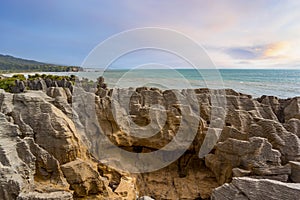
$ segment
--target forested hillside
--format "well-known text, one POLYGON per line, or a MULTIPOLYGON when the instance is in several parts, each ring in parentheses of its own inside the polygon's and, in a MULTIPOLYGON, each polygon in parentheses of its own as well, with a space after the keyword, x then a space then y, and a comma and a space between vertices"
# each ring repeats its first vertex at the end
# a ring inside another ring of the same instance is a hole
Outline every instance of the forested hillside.
POLYGON ((44 72, 51 72, 72 71, 81 71, 81 67, 71 66, 67 66, 57 65, 46 63, 38 62, 38 61, 22 59, 7 55, 1 55, 0 53, 0 72, 31 72, 29 71, 39 72, 43 71, 44 72))

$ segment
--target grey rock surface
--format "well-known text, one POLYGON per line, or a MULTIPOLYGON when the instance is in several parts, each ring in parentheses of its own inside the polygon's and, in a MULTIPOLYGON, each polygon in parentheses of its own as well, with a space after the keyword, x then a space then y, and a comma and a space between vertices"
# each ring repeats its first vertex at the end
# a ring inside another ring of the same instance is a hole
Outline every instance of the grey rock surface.
POLYGON ((211 199, 214 200, 262 200, 260 199, 269 200, 284 200, 282 199, 291 200, 295 200, 299 199, 300 193, 300 184, 292 183, 284 183, 277 181, 266 179, 256 179, 245 177, 238 178, 234 178, 230 184, 227 183, 215 189, 212 194, 211 199))

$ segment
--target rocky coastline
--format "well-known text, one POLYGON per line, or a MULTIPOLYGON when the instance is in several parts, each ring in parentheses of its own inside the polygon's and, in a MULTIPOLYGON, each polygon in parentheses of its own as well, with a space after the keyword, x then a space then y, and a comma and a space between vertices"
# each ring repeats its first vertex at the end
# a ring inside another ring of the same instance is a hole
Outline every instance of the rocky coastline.
MULTIPOLYGON (((198 124, 189 124, 198 131, 192 143, 179 159, 167 166, 154 172, 140 173, 131 173, 119 171, 99 162, 83 140, 81 131, 91 134, 94 129, 90 126, 79 131, 76 127, 77 123, 86 124, 85 119, 74 110, 72 98, 74 86, 72 81, 65 79, 54 81, 39 78, 33 81, 16 81, 12 93, 0 89, 0 199, 16 199, 20 200, 39 199, 154 199, 211 199, 215 200, 228 199, 252 200, 257 199, 299 199, 300 192, 300 97, 282 99, 272 96, 263 96, 256 99, 229 89, 225 89, 224 98, 226 99, 225 120, 220 137, 212 150, 203 158, 199 158, 198 153, 209 129, 212 109, 211 94, 208 89, 194 89, 200 107, 198 124)), ((95 100, 97 119, 106 135, 113 144, 130 152, 143 153, 157 150, 169 143, 176 134, 182 114, 172 90, 163 91, 156 88, 107 89, 103 79, 98 79, 97 87, 92 91, 84 91, 95 100), (119 95, 132 91, 130 102, 130 116, 135 123, 143 127, 149 123, 149 109, 152 104, 159 104, 165 107, 167 115, 165 124, 159 132, 149 140, 132 137, 129 133, 119 127, 111 113, 111 96, 113 91, 119 95)), ((188 99, 188 92, 176 91, 188 99)))

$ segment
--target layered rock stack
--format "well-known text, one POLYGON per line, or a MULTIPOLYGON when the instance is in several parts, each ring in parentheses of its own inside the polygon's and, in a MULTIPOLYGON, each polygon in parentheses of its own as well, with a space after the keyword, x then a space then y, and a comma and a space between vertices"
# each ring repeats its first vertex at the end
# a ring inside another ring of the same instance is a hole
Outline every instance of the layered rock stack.
POLYGON ((65 89, 61 87, 47 88, 47 94, 42 91, 30 91, 25 93, 15 94, 11 94, 0 90, 0 155, 1 160, 0 165, 0 199, 68 199, 88 197, 92 198, 105 199, 109 198, 116 199, 133 199, 136 197, 135 184, 135 180, 126 174, 117 172, 103 166, 94 159, 89 153, 86 148, 81 142, 81 138, 72 121, 72 109, 68 101, 68 95, 65 89), (119 177, 119 182, 115 182, 115 176, 119 177), (112 186, 112 182, 116 184, 112 186))
POLYGON ((55 87, 60 87, 67 88, 71 91, 73 91, 73 83, 70 81, 64 78, 60 80, 55 80, 48 78, 42 78, 40 77, 33 80, 19 80, 17 79, 14 86, 12 86, 12 93, 21 93, 25 91, 26 89, 31 90, 41 90, 45 91, 48 89, 46 88, 55 87))
MULTIPOLYGON (((226 105, 225 120, 219 140, 211 151, 203 158, 198 158, 199 150, 207 134, 211 123, 211 93, 206 89, 193 90, 200 105, 198 124, 190 123, 190 128, 198 131, 190 146, 180 158, 168 166, 153 172, 134 174, 122 172, 100 163, 83 136, 92 136, 96 130, 93 122, 99 123, 101 129, 113 144, 130 152, 143 153, 152 152, 160 149, 167 144, 176 136, 182 115, 182 107, 175 98, 174 93, 181 94, 184 99, 190 98, 188 90, 163 91, 153 88, 108 89, 103 80, 98 79, 102 85, 96 89, 96 94, 85 92, 85 97, 95 100, 97 117, 92 123, 74 110, 71 91, 65 87, 54 87, 49 82, 44 91, 26 91, 25 93, 13 94, 0 90, 0 199, 71 199, 75 198, 104 199, 134 199, 138 197, 160 199, 299 199, 300 193, 300 98, 294 98, 282 100, 275 97, 265 96, 258 99, 230 90, 225 90, 226 105), (141 129, 151 122, 150 111, 151 105, 158 104, 164 107, 166 111, 166 121, 156 135, 143 139, 131 136, 127 129, 122 127, 114 117, 112 110, 112 95, 121 96, 125 93, 132 93, 129 103, 129 116, 141 129), (81 129, 76 128, 78 124, 88 124, 81 129)), ((188 109, 193 110, 193 106, 187 105, 188 109)))

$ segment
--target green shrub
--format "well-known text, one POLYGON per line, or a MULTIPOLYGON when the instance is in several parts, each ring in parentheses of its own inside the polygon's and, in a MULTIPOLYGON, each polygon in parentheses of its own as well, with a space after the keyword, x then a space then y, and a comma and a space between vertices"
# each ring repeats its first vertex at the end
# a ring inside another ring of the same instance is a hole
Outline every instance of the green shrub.
POLYGON ((26 80, 25 76, 22 74, 16 74, 11 77, 15 79, 15 80, 18 79, 23 81, 26 80))
MULTIPOLYGON (((26 81, 26 77, 22 74, 16 74, 11 77, 8 77, 0 78, 0 89, 3 89, 7 92, 12 92, 12 87, 15 86, 15 81, 18 80, 22 81, 26 81)), ((68 81, 70 81, 74 84, 76 77, 75 75, 67 76, 62 76, 46 74, 35 74, 33 75, 28 75, 28 80, 30 81, 35 80, 39 78, 46 79, 50 79, 54 81, 57 81, 65 79, 68 81)), ((90 86, 94 83, 93 82, 88 80, 85 83, 85 85, 90 86)), ((29 88, 27 87, 26 87, 27 89, 29 88)))
POLYGON ((11 77, 0 79, 0 89, 4 89, 7 92, 12 92, 12 87, 15 86, 15 80, 19 79, 17 77, 16 79, 17 75, 16 77, 11 77))

